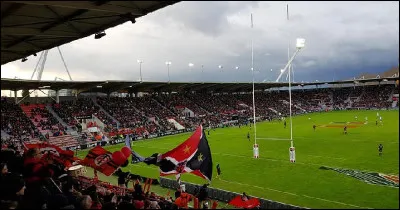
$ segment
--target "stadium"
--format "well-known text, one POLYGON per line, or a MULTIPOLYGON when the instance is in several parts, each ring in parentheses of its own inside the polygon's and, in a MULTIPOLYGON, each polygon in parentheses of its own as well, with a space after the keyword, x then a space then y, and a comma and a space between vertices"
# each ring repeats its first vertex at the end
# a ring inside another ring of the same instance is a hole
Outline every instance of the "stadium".
POLYGON ((1 209, 75 209, 191 209, 244 208, 249 209, 362 208, 399 209, 399 66, 376 74, 354 75, 353 79, 307 82, 295 82, 291 80, 291 62, 304 46, 298 41, 296 51, 275 82, 255 81, 249 82, 188 82, 175 82, 169 78, 169 62, 165 63, 168 68, 168 81, 142 81, 142 61, 138 60, 140 67, 140 80, 101 80, 77 81, 72 79, 60 49, 59 53, 71 81, 43 80, 42 75, 49 50, 78 39, 93 35, 99 40, 105 30, 140 17, 179 3, 170 1, 138 2, 87 1, 77 2, 8 2, 2 2, 2 65, 20 60, 24 62, 34 56, 39 60, 30 79, 2 78, 1 83, 1 209), (49 23, 31 23, 28 12, 37 11, 34 15, 46 18, 52 9, 60 16, 49 23), (88 21, 92 24, 83 24, 78 27, 69 25, 72 21, 88 21), (29 21, 32 29, 20 27, 29 21), (51 28, 61 27, 65 34, 51 28), (288 81, 279 80, 281 76, 288 76, 288 81), (74 31, 80 31, 79 35, 72 35, 74 31))

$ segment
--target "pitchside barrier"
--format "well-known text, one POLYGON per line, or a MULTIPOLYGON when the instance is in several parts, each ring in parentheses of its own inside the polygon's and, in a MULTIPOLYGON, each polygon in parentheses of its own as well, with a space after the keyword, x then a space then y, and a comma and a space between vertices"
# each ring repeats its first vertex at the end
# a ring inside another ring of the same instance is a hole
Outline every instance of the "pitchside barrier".
MULTIPOLYGON (((227 203, 232 200, 232 199, 238 195, 242 195, 242 194, 234 192, 227 191, 219 189, 207 187, 208 196, 209 198, 215 200, 221 201, 227 203)), ((300 207, 283 203, 269 200, 255 197, 255 198, 259 199, 261 209, 306 209, 308 208, 300 207)), ((160 178, 160 186, 162 187, 176 190, 180 187, 176 180, 169 179, 161 177, 160 178)), ((196 194, 200 188, 201 186, 190 183, 184 182, 180 183, 185 185, 186 192, 190 194, 196 194)))

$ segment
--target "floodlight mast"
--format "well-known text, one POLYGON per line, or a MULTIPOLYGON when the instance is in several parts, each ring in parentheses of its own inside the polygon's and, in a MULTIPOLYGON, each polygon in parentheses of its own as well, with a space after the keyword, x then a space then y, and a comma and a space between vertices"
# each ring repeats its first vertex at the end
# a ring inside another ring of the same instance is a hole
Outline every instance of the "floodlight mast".
POLYGON ((285 69, 282 69, 280 74, 276 80, 275 82, 279 82, 279 81, 282 76, 286 71, 293 61, 302 48, 304 47, 305 39, 299 38, 297 40, 296 48, 297 48, 295 52, 288 62, 284 68, 285 69))
POLYGON ((173 63, 170 61, 166 61, 165 64, 167 65, 168 77, 168 83, 170 83, 170 69, 169 69, 171 64, 173 63))
POLYGON ((142 67, 141 69, 143 61, 144 60, 139 60, 138 58, 137 63, 139 63, 140 78, 140 82, 143 82, 142 75, 142 67))

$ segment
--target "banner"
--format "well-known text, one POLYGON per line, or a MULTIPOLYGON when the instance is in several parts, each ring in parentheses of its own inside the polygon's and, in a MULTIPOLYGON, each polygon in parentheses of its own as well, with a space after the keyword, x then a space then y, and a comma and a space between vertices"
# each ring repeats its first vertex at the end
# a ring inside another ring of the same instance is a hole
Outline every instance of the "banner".
POLYGON ((92 119, 92 115, 82 115, 80 116, 75 116, 76 119, 92 119))

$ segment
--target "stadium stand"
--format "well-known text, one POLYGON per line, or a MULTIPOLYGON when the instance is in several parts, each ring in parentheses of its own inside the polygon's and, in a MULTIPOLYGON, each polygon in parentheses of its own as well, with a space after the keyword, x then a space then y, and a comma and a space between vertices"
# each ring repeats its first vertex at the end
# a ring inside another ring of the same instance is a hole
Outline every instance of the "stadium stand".
MULTIPOLYGON (((139 193, 94 179, 69 175, 59 178, 64 171, 58 168, 52 163, 32 162, 44 172, 40 175, 28 168, 24 170, 24 162, 28 164, 33 153, 23 154, 22 142, 31 143, 40 143, 44 141, 63 148, 68 148, 80 145, 74 136, 64 134, 62 125, 46 109, 44 104, 30 104, 16 105, 6 98, 2 98, 2 119, 1 124, 2 136, 2 168, 7 165, 9 171, 2 173, 1 182, 2 190, 0 194, 1 209, 18 208, 42 208, 46 206, 47 208, 88 209, 116 208, 120 209, 149 208, 177 209, 179 204, 175 202, 177 197, 162 197, 150 192, 146 193, 138 183, 133 189, 141 189, 139 193), (11 154, 8 158, 8 165, 3 161, 5 152, 11 154), (49 181, 50 177, 60 187, 61 192, 49 181), (35 183, 31 182, 33 176, 42 181, 35 183), (21 196, 26 187, 25 195, 21 196)), ((72 101, 65 101, 61 100, 60 104, 53 104, 52 108, 59 117, 70 125, 76 125, 81 122, 75 118, 79 116, 94 115, 110 128, 111 133, 121 131, 115 127, 115 123, 108 116, 112 116, 122 124, 120 128, 128 128, 139 136, 174 131, 173 125, 167 120, 172 118, 188 128, 196 127, 200 122, 206 126, 217 127, 234 119, 252 119, 252 94, 202 94, 145 95, 144 97, 99 97, 95 100, 101 107, 97 106, 91 98, 79 98, 72 101), (185 107, 193 112, 195 116, 190 116, 184 113, 185 107), (107 112, 102 114, 102 107, 107 112)), ((371 86, 336 88, 324 88, 293 91, 293 114, 330 110, 335 108, 364 109, 385 109, 391 107, 393 94, 398 90, 392 85, 371 86)), ((273 92, 256 92, 256 114, 263 120, 269 120, 288 115, 288 98, 287 91, 273 92)), ((88 122, 86 126, 95 126, 94 122, 88 122)))
POLYGON ((165 197, 156 195, 138 181, 133 184, 134 188, 123 188, 101 181, 96 178, 90 178, 83 176, 68 174, 55 163, 40 158, 39 150, 31 149, 24 154, 10 148, 1 152, 2 157, 0 181, 2 188, 0 195, 0 209, 178 209, 178 207, 187 207, 188 205, 183 206, 178 202, 174 202, 179 196, 178 190, 175 194, 177 197, 167 196, 165 197))

